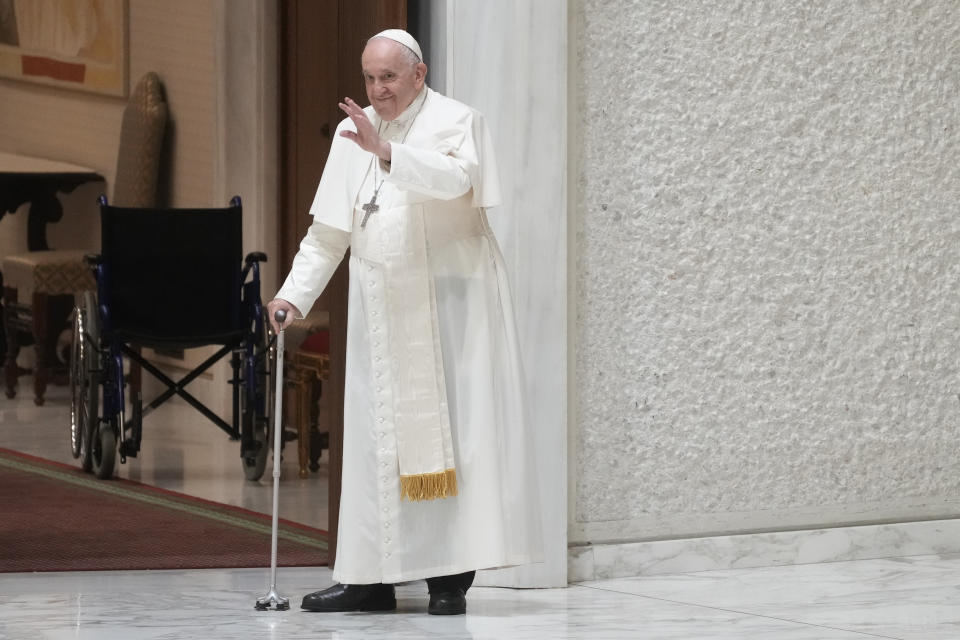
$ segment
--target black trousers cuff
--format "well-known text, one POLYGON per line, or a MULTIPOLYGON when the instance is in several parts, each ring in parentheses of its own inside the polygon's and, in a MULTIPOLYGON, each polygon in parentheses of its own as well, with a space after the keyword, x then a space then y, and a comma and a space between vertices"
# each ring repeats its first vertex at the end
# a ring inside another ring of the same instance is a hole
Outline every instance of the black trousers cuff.
POLYGON ((426 579, 428 590, 430 594, 455 592, 459 589, 466 593, 474 581, 476 571, 470 571, 464 573, 452 575, 434 577, 426 579))

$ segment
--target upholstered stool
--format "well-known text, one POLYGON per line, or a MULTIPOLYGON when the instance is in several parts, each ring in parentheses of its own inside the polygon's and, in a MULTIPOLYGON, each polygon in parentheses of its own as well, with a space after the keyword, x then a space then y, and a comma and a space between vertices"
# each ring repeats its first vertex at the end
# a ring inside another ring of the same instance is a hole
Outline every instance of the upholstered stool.
POLYGON ((84 260, 84 250, 32 251, 7 257, 1 262, 4 276, 4 323, 7 341, 6 361, 4 369, 7 398, 14 397, 18 374, 22 372, 16 361, 19 354, 19 335, 28 334, 34 342, 36 353, 34 384, 35 403, 42 406, 46 388, 56 361, 56 345, 59 335, 67 326, 67 320, 74 304, 74 296, 84 291, 95 289, 95 282, 89 267, 84 260))
POLYGON ((285 329, 285 340, 286 346, 284 379, 288 402, 284 402, 284 424, 295 424, 297 433, 299 469, 299 476, 306 479, 309 470, 318 471, 322 448, 329 448, 329 408, 324 406, 322 388, 323 382, 330 378, 328 313, 316 313, 295 321, 285 329))

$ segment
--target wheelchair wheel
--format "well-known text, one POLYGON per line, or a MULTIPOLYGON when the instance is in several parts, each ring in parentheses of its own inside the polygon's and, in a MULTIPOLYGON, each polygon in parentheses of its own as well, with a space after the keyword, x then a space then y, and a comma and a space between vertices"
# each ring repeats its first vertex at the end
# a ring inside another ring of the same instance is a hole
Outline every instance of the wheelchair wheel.
POLYGON ((97 350, 99 346, 99 325, 95 297, 92 292, 85 292, 79 304, 75 307, 74 320, 74 328, 70 374, 71 404, 71 451, 74 457, 81 457, 81 468, 88 473, 92 470, 92 439, 99 421, 98 415, 99 387, 99 355, 97 350))
POLYGON ((108 422, 99 422, 94 436, 91 440, 91 456, 92 470, 98 479, 106 479, 113 476, 117 450, 117 437, 112 420, 108 422))
POLYGON ((273 409, 272 388, 273 371, 275 360, 275 343, 272 339, 272 331, 268 322, 264 318, 263 329, 255 332, 253 345, 256 356, 255 372, 252 396, 246 386, 241 394, 241 419, 252 428, 252 438, 257 447, 249 452, 244 452, 241 458, 245 480, 258 481, 264 473, 271 444, 273 426, 271 418, 273 409))
POLYGON ((254 440, 259 446, 255 453, 249 455, 245 455, 242 459, 243 469, 245 479, 251 481, 256 481, 261 478, 266 468, 267 456, 270 447, 268 442, 269 434, 261 429, 257 427, 254 432, 254 440))
POLYGON ((86 427, 87 419, 87 408, 89 404, 89 366, 87 361, 88 353, 85 342, 86 323, 85 314, 82 304, 75 307, 73 313, 73 325, 69 383, 71 399, 70 418, 70 431, 71 453, 74 458, 79 458, 81 452, 82 434, 86 427))

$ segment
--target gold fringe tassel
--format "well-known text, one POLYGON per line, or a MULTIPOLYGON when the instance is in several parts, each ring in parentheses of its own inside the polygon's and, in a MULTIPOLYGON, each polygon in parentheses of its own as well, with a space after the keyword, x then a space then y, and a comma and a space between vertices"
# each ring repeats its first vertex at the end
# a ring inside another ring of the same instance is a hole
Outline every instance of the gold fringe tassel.
POLYGON ((457 496, 457 481, 455 469, 451 468, 441 472, 402 476, 400 477, 401 487, 401 499, 406 498, 412 501, 420 501, 457 496))

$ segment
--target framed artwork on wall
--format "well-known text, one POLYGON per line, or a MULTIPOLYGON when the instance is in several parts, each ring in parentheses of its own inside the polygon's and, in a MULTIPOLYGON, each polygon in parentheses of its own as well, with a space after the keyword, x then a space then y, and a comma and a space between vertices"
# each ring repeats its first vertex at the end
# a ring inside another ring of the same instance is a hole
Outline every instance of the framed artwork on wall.
POLYGON ((127 0, 0 0, 0 76, 14 79, 118 96, 127 96, 127 0))

